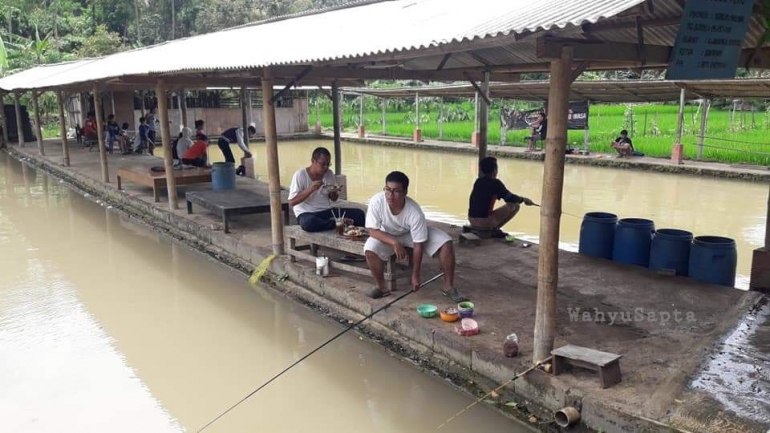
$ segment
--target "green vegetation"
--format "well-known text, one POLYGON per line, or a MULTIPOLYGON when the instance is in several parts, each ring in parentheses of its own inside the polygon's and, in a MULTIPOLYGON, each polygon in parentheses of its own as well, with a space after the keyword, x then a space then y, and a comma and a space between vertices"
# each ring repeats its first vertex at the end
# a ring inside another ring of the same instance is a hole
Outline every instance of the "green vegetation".
MULTIPOLYGON (((590 131, 589 140, 591 152, 614 153, 609 145, 622 129, 628 129, 636 149, 652 157, 669 157, 676 135, 678 105, 646 104, 632 105, 591 105, 589 119, 590 131)), ((732 163, 743 163, 770 166, 770 111, 764 111, 762 106, 757 106, 756 111, 737 111, 733 114, 729 107, 719 108, 712 106, 709 116, 703 153, 704 160, 732 163)), ((398 137, 411 137, 415 126, 412 101, 391 100, 388 104, 386 114, 386 135, 398 137)), ((466 111, 465 121, 445 118, 443 140, 469 142, 474 129, 473 104, 467 101, 444 104, 444 112, 466 111)), ((696 159, 700 119, 700 106, 696 104, 686 106, 682 141, 685 146, 685 158, 696 159)), ((438 103, 430 98, 420 102, 421 131, 424 139, 439 139, 438 117, 439 113, 438 103)), ((382 134, 380 101, 368 96, 365 106, 365 124, 369 134, 382 134)), ((344 126, 347 133, 356 131, 359 120, 359 106, 356 98, 344 102, 344 126)), ((499 101, 495 101, 490 111, 489 126, 489 144, 500 144, 499 101)), ((505 143, 511 146, 525 146, 524 137, 528 135, 528 130, 507 131, 505 143)), ((330 128, 332 124, 331 106, 319 99, 319 116, 323 126, 330 128)), ((569 131, 568 142, 571 147, 583 149, 584 131, 569 131)), ((310 122, 315 123, 315 114, 311 107, 310 122)), ((529 108, 519 102, 516 108, 529 108)), ((506 107, 511 109, 512 103, 508 102, 506 107)))

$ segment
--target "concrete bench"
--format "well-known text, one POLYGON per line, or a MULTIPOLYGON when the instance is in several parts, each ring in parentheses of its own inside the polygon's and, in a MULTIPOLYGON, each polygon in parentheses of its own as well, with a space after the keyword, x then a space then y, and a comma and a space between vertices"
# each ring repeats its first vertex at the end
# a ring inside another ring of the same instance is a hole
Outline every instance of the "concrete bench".
MULTIPOLYGON (((118 190, 122 190, 122 183, 124 179, 141 185, 153 188, 153 197, 155 202, 160 202, 159 193, 160 189, 166 188, 166 173, 152 171, 148 166, 135 166, 131 167, 119 168, 116 173, 117 177, 117 186, 118 190)), ((173 175, 176 181, 177 186, 211 182, 211 170, 207 168, 196 168, 192 169, 173 170, 173 175)))
POLYGON ((622 380, 619 362, 622 355, 619 355, 574 345, 567 345, 551 351, 553 358, 553 374, 557 375, 565 371, 567 366, 575 366, 599 372, 602 388, 606 388, 618 383, 622 380))
MULTIPOLYGON (((350 239, 339 235, 333 230, 322 232, 309 233, 297 225, 285 227, 284 232, 289 247, 287 251, 293 263, 297 258, 315 262, 320 247, 364 257, 364 242, 350 239), (308 244, 298 246, 298 242, 308 244), (304 252, 309 249, 310 253, 304 252)), ((402 270, 396 270, 403 265, 397 264, 393 254, 385 264, 385 279, 389 290, 395 290, 397 279, 401 277, 411 275, 411 271, 407 268, 402 270)), ((330 267, 355 274, 365 276, 371 276, 369 268, 363 268, 336 261, 330 262, 330 267)))
MULTIPOLYGON (((187 201, 187 208, 188 214, 193 214, 193 204, 197 205, 220 216, 223 220, 225 234, 229 232, 229 220, 231 216, 240 215, 266 213, 270 212, 270 198, 248 190, 237 190, 199 191, 188 192, 185 197, 187 201)), ((285 200, 281 203, 284 216, 284 224, 289 225, 289 208, 288 204, 285 200)))

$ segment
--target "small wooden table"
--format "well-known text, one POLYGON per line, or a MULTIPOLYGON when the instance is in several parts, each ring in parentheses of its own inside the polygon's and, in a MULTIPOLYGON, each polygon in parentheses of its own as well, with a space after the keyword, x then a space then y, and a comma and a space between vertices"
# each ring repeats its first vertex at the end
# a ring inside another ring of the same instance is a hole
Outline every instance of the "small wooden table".
MULTIPOLYGON (((284 227, 284 233, 289 243, 289 247, 286 252, 290 255, 292 263, 298 258, 314 262, 318 254, 318 248, 323 247, 359 256, 364 256, 364 242, 349 239, 339 235, 333 230, 313 233, 304 231, 299 225, 284 227), (309 243, 305 246, 297 246, 297 241, 309 243), (302 251, 310 249, 310 254, 302 251)), ((389 290, 396 290, 396 280, 403 276, 412 275, 409 269, 398 272, 394 253, 386 263, 385 278, 389 290)), ((330 267, 364 276, 371 276, 370 269, 353 266, 339 261, 330 262, 330 267)))
MULTIPOLYGON (((125 179, 141 185, 153 188, 153 197, 155 202, 160 202, 159 193, 160 189, 166 188, 166 172, 155 172, 146 166, 134 166, 132 167, 119 168, 117 171, 117 186, 120 191, 122 188, 122 181, 125 179)), ((211 183, 211 169, 205 168, 195 168, 193 169, 173 170, 173 175, 176 181, 177 186, 201 183, 211 183)))
MULTIPOLYGON (((224 232, 229 233, 229 217, 236 215, 256 214, 270 212, 270 198, 248 190, 236 190, 200 191, 188 192, 186 195, 188 215, 192 213, 193 204, 198 205, 222 217, 224 226, 224 232)), ((289 209, 288 202, 282 200, 281 206, 284 214, 284 224, 289 225, 289 209)))
POLYGON ((566 367, 569 365, 580 367, 599 372, 602 388, 606 388, 622 381, 619 359, 623 356, 574 345, 567 345, 551 351, 553 358, 553 374, 557 375, 565 371, 566 367))

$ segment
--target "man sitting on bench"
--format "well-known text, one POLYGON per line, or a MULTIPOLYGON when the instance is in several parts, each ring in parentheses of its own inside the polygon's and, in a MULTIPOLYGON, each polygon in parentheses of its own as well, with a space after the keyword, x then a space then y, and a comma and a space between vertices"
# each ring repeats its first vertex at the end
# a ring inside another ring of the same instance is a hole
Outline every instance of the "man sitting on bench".
MULTIPOLYGON (((298 170, 292 178, 288 200, 302 229, 308 232, 317 232, 335 229, 336 223, 334 214, 331 209, 331 202, 340 199, 336 187, 336 179, 334 173, 329 168, 331 164, 330 160, 331 156, 329 151, 323 147, 318 147, 313 151, 310 166, 298 170)), ((352 208, 340 208, 338 214, 344 214, 346 221, 360 227, 365 224, 365 214, 363 210, 352 208)))
POLYGON ((408 177, 403 172, 395 171, 387 175, 384 190, 371 198, 366 218, 366 226, 370 235, 364 246, 365 256, 376 285, 367 295, 375 299, 389 295, 384 276, 384 262, 394 254, 400 262, 408 259, 406 248, 413 248, 411 260, 413 268, 411 280, 412 290, 418 290, 421 283, 420 273, 423 253, 426 252, 432 257, 438 256, 442 268, 445 273, 443 294, 456 302, 467 301, 454 286, 455 256, 451 237, 442 231, 428 226, 426 218, 419 204, 407 196, 409 183, 408 177))
POLYGON ((497 160, 493 157, 486 157, 480 161, 479 165, 481 176, 475 182, 470 196, 469 203, 468 219, 472 229, 491 230, 491 236, 501 238, 508 235, 500 229, 518 213, 521 202, 530 207, 534 203, 528 198, 519 196, 508 191, 504 184, 497 177, 498 171, 497 160), (502 199, 506 204, 494 210, 495 202, 502 199))

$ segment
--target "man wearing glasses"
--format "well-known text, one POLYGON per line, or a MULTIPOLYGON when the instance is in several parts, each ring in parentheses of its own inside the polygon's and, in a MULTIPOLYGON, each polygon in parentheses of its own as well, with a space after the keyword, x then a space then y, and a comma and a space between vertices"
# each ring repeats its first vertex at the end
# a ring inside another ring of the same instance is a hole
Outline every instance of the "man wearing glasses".
MULTIPOLYGON (((336 202, 339 198, 334 173, 329 169, 331 165, 331 154, 325 147, 318 147, 313 151, 310 166, 298 170, 292 177, 289 195, 289 204, 292 208, 302 229, 308 232, 317 232, 335 229, 335 218, 331 208, 331 202, 336 202)), ((339 208, 338 214, 345 215, 346 223, 358 226, 363 226, 365 221, 365 214, 363 210, 352 208, 339 208)))
POLYGON ((442 231, 428 226, 426 218, 419 205, 407 196, 409 183, 408 177, 403 172, 395 171, 387 175, 385 189, 371 198, 366 216, 366 227, 370 235, 364 247, 365 256, 376 285, 368 294, 372 298, 380 298, 389 294, 384 277, 384 262, 394 254, 400 262, 408 259, 406 248, 413 248, 412 261, 413 268, 411 283, 413 290, 418 290, 421 283, 420 274, 423 252, 433 257, 438 256, 442 268, 445 273, 443 294, 456 302, 468 300, 458 292, 454 285, 455 256, 451 237, 442 231))

